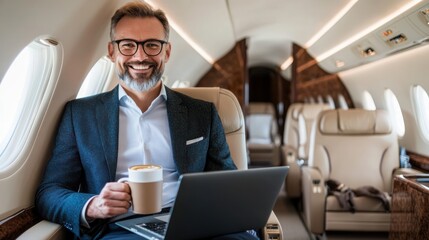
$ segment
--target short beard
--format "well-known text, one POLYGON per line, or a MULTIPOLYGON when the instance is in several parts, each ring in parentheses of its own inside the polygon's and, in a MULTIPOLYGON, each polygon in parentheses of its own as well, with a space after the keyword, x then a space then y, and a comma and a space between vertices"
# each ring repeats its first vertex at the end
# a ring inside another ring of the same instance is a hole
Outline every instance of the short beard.
POLYGON ((161 78, 162 76, 162 72, 156 68, 153 73, 149 78, 150 79, 145 79, 141 77, 136 77, 139 79, 134 79, 130 74, 128 70, 128 68, 126 68, 124 72, 125 73, 118 73, 119 78, 123 81, 124 81, 125 85, 132 89, 136 91, 143 92, 145 92, 149 90, 155 86, 161 78))

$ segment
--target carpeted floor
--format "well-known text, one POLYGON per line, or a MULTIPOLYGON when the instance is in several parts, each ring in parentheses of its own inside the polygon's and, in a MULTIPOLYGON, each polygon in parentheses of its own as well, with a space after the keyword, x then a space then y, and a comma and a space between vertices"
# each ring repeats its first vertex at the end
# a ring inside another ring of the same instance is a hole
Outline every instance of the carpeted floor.
POLYGON ((286 198, 284 191, 282 191, 279 196, 275 205, 274 209, 273 209, 282 226, 283 234, 283 240, 306 240, 311 239, 299 216, 295 208, 290 200, 286 198))
MULTIPOLYGON (((273 209, 282 226, 283 234, 283 240, 311 240, 316 238, 314 236, 313 239, 307 231, 295 207, 292 203, 286 196, 283 190, 282 190, 273 209)), ((388 240, 388 233, 384 232, 372 232, 368 233, 364 232, 327 232, 325 239, 329 240, 388 240)))

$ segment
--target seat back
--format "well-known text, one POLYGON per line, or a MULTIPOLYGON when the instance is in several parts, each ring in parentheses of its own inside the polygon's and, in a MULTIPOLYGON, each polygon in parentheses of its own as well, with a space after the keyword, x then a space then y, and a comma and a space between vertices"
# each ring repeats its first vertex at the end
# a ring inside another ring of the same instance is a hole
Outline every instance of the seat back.
POLYGON ((300 103, 295 103, 290 105, 287 111, 287 115, 286 115, 284 131, 283 140, 284 145, 286 145, 291 148, 297 151, 298 150, 299 142, 299 135, 298 118, 304 104, 300 103))
POLYGON ((177 88, 173 90, 197 99, 199 99, 213 103, 217 110, 223 125, 227 142, 229 146, 232 158, 238 169, 247 169, 248 162, 246 149, 245 126, 243 113, 240 105, 234 94, 228 90, 217 87, 193 87, 189 88, 177 88))
POLYGON ((250 163, 254 165, 262 164, 279 165, 280 163, 279 149, 280 145, 280 136, 278 132, 275 109, 273 104, 268 102, 249 102, 246 120, 246 128, 248 131, 247 145, 249 152, 250 163))
POLYGON ((247 116, 246 120, 246 124, 248 131, 248 140, 247 138, 248 143, 261 144, 269 144, 273 143, 272 128, 272 116, 269 114, 252 114, 247 116))
POLYGON ((349 110, 330 110, 324 111, 318 115, 317 121, 311 138, 308 165, 319 170, 324 180, 333 179, 337 180, 352 188, 357 188, 363 186, 372 186, 377 188, 382 191, 391 192, 392 176, 393 170, 399 167, 398 140, 396 134, 392 131, 392 127, 388 112, 384 110, 375 110, 351 109, 349 110))
POLYGON ((300 159, 307 160, 309 151, 309 140, 314 122, 315 122, 316 118, 320 112, 330 109, 330 106, 327 104, 303 104, 301 110, 298 115, 298 132, 299 136, 298 147, 298 158, 300 159))
POLYGON ((253 120, 248 121, 250 120, 248 119, 254 118, 251 116, 263 116, 266 120, 263 121, 269 121, 269 132, 271 140, 272 142, 279 135, 278 132, 278 127, 276 121, 276 114, 275 109, 273 104, 268 102, 250 102, 248 105, 247 117, 246 118, 246 123, 248 123, 247 128, 249 133, 249 137, 253 137, 250 134, 252 133, 253 129, 258 129, 260 125, 256 125, 259 124, 253 120))

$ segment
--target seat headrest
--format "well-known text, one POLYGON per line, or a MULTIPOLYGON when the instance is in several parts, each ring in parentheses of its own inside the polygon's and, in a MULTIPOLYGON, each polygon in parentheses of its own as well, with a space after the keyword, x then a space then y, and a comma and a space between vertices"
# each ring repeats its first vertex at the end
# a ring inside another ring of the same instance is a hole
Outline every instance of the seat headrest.
POLYGON ((274 116, 275 114, 275 109, 273 104, 269 102, 250 102, 248 105, 248 114, 270 114, 274 116))
POLYGON ((319 127, 320 132, 324 134, 350 135, 354 135, 362 134, 360 135, 371 134, 388 134, 392 132, 392 128, 388 112, 384 110, 372 110, 356 109, 352 109, 346 110, 338 109, 336 110, 329 110, 322 112, 320 116, 319 127))
POLYGON ((238 131, 243 127, 244 123, 244 116, 243 118, 241 107, 237 100, 235 96, 231 91, 217 87, 193 87, 189 88, 177 88, 173 90, 180 92, 191 97, 202 100, 210 102, 214 104, 217 110, 226 134, 238 131))
POLYGON ((300 104, 294 104, 289 107, 292 107, 292 119, 293 119, 297 121, 299 117, 299 115, 302 109, 302 105, 300 104))
POLYGON ((325 104, 305 104, 303 106, 300 114, 305 118, 303 119, 315 119, 317 116, 321 111, 330 109, 329 105, 325 104))

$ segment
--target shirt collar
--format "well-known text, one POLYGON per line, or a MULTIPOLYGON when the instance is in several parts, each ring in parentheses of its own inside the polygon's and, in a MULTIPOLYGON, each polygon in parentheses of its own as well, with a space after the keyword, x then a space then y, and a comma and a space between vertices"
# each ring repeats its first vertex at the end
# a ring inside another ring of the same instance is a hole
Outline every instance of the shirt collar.
MULTIPOLYGON (((121 99, 125 97, 125 98, 129 98, 131 99, 127 94, 121 85, 119 83, 119 87, 118 98, 120 102, 121 100, 121 99)), ((165 99, 163 100, 167 100, 167 96, 164 83, 161 83, 161 90, 159 95, 154 101, 160 97, 161 96, 165 99)))

